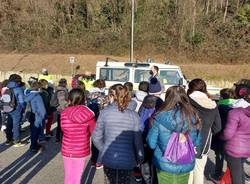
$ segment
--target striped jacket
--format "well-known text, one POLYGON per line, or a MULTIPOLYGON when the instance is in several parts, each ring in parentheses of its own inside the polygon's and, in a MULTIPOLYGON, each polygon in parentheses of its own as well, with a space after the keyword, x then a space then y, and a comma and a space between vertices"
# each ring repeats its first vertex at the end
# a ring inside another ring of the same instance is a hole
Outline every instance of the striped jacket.
POLYGON ((81 105, 77 105, 79 106, 74 106, 68 107, 62 112, 61 117, 61 126, 63 133, 62 150, 62 155, 67 157, 78 158, 82 158, 88 156, 90 153, 90 138, 95 126, 95 122, 94 113, 85 106, 81 105))

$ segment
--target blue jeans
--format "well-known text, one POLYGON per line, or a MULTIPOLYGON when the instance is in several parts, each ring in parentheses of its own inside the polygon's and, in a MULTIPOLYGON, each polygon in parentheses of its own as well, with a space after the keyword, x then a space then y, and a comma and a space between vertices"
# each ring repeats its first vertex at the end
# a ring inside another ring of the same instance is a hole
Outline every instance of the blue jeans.
POLYGON ((35 114, 31 113, 31 114, 29 118, 30 126, 31 138, 30 136, 31 140, 30 149, 38 149, 38 145, 37 141, 38 141, 41 130, 41 126, 39 126, 37 127, 34 122, 35 122, 35 114))
POLYGON ((14 142, 20 142, 20 126, 22 115, 22 108, 20 106, 16 106, 18 107, 13 111, 9 113, 10 116, 12 120, 12 125, 13 127, 12 126, 13 138, 14 142))
POLYGON ((12 133, 13 126, 12 119, 10 115, 8 113, 8 117, 6 127, 5 134, 6 132, 6 137, 7 141, 13 141, 13 131, 12 133))
POLYGON ((40 141, 45 141, 45 136, 44 132, 45 126, 45 121, 43 121, 40 129, 39 140, 40 141))

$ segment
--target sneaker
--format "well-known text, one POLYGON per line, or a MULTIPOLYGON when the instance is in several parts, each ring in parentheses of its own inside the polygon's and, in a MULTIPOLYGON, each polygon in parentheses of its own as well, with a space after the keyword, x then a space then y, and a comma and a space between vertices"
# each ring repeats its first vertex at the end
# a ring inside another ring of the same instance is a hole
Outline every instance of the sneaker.
POLYGON ((96 169, 102 169, 103 168, 103 164, 97 163, 96 164, 96 169))
POLYGON ((142 173, 138 171, 134 171, 133 174, 134 177, 136 182, 142 182, 142 173))
POLYGON ((4 131, 4 129, 5 131, 7 127, 4 125, 2 125, 1 130, 3 133, 4 131))
POLYGON ((5 145, 13 145, 13 141, 11 140, 7 140, 5 143, 5 145))
POLYGON ((14 143, 14 147, 18 147, 16 148, 21 147, 25 146, 26 145, 20 142, 17 143, 14 143))
POLYGON ((245 175, 245 180, 246 182, 250 182, 250 176, 246 174, 245 175))

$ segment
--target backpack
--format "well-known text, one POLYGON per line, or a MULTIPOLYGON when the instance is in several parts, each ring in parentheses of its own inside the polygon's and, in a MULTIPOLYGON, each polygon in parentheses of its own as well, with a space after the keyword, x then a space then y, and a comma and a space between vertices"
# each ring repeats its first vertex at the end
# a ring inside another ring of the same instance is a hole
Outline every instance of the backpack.
POLYGON ((188 132, 186 133, 177 132, 173 132, 170 137, 169 141, 165 150, 163 158, 166 160, 170 161, 171 163, 180 164, 188 164, 192 163, 195 159, 195 149, 192 141, 190 137, 188 132))
POLYGON ((1 101, 1 105, 0 105, 3 112, 9 113, 10 112, 14 111, 16 106, 16 98, 14 94, 14 91, 12 89, 6 88, 6 89, 3 93, 0 100, 1 101))
POLYGON ((66 106, 67 108, 68 103, 67 96, 68 96, 66 91, 64 90, 57 90, 59 91, 55 91, 57 92, 55 93, 58 104, 57 109, 60 113, 61 112, 65 109, 66 106))

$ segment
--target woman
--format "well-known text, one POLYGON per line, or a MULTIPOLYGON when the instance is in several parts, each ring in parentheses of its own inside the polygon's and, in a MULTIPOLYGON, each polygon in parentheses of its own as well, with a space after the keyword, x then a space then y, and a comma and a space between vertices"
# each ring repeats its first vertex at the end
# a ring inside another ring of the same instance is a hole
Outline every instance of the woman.
POLYGON ((104 167, 105 183, 116 184, 116 183, 123 184, 129 184, 131 179, 131 175, 133 168, 139 164, 143 161, 143 149, 142 136, 139 130, 139 117, 137 113, 128 109, 128 105, 130 101, 130 97, 129 92, 127 88, 120 84, 116 84, 110 88, 109 93, 109 99, 111 104, 104 108, 101 112, 99 116, 97 121, 97 125, 93 135, 93 142, 100 152, 100 159, 104 167))
MULTIPOLYGON (((195 147, 199 147, 199 137, 198 130, 200 126, 200 122, 198 116, 191 106, 189 99, 185 91, 182 87, 178 86, 173 86, 168 89, 166 93, 165 102, 159 110, 155 117, 153 123, 153 127, 149 131, 147 138, 148 145, 154 150, 153 163, 157 170, 158 184, 164 184, 169 183, 188 184, 189 172, 194 169, 195 162, 194 153, 191 162, 181 164, 165 158, 163 156, 165 151, 170 144, 170 138, 174 132, 179 133, 179 135, 183 135, 188 134, 192 141, 193 145, 190 151, 194 152, 195 147)), ((186 141, 187 139, 183 140, 186 141)))
MULTIPOLYGON (((244 169, 243 165, 246 159, 250 157, 250 149, 249 145, 250 139, 250 106, 249 106, 245 108, 239 108, 229 111, 228 115, 228 119, 222 138, 226 141, 225 145, 224 150, 226 154, 226 159, 231 173, 232 179, 232 183, 235 184, 245 184, 245 178, 244 169)), ((249 86, 245 95, 244 99, 249 102, 250 102, 250 88, 249 86)))
POLYGON ((189 184, 203 184, 204 182, 204 171, 207 160, 208 155, 211 145, 212 134, 214 134, 218 133, 221 129, 221 120, 218 108, 216 103, 210 97, 210 96, 207 91, 207 87, 205 82, 201 79, 193 79, 189 84, 188 94, 192 105, 198 112, 199 117, 201 120, 202 127, 200 132, 201 136, 201 144, 200 149, 197 149, 196 160, 195 167, 193 171, 190 175, 189 184))
POLYGON ((84 97, 84 92, 80 89, 72 89, 69 94, 69 105, 61 114, 61 126, 63 133, 62 149, 62 153, 64 164, 64 171, 65 175, 64 180, 64 184, 80 184, 81 176, 83 172, 87 158, 90 153, 90 137, 94 129, 95 125, 94 113, 88 109, 89 108, 83 105, 85 100, 84 97))

